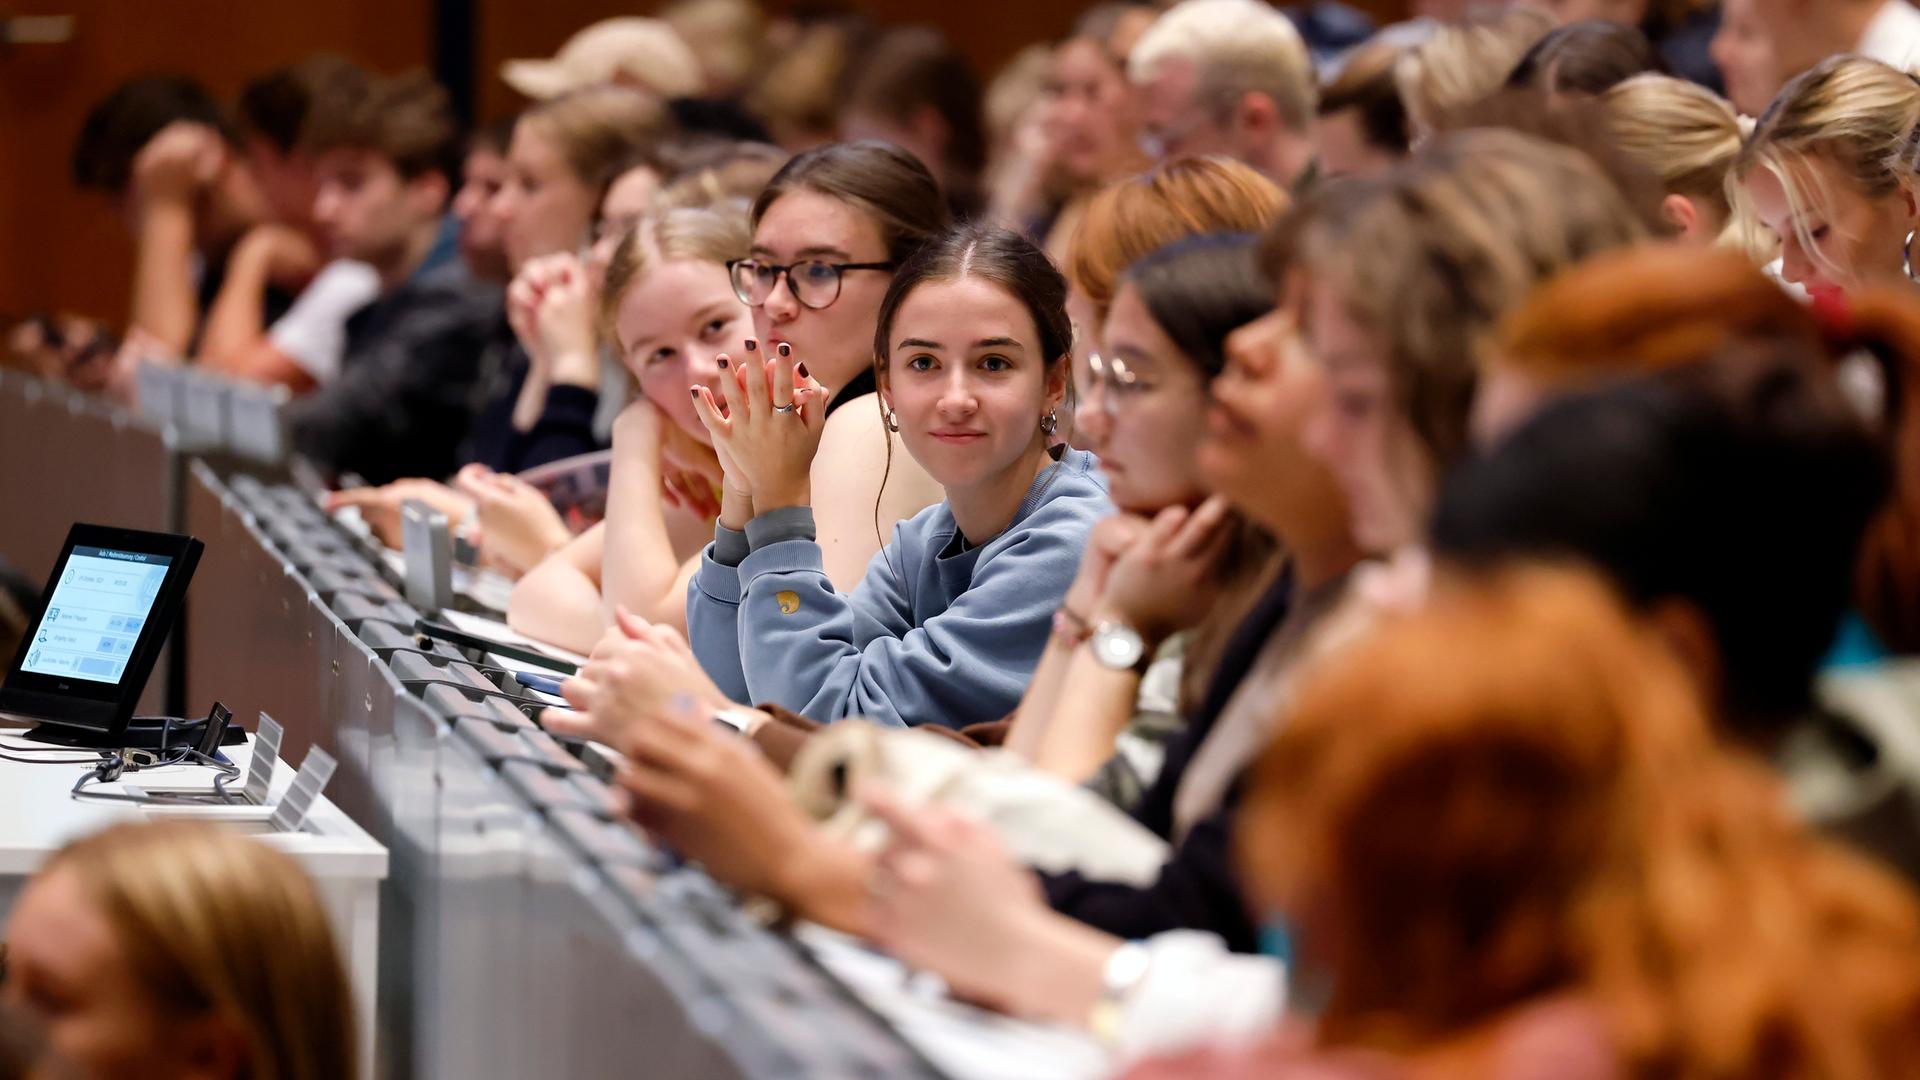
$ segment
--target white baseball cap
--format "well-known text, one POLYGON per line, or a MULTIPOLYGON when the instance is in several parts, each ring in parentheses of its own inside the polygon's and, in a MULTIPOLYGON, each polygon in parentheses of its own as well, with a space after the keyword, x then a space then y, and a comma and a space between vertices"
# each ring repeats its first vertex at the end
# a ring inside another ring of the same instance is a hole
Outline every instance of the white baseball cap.
POLYGON ((551 59, 521 59, 504 62, 500 76, 516 90, 534 100, 546 100, 579 88, 616 82, 635 86, 665 98, 692 96, 702 91, 702 79, 697 57, 665 21, 643 17, 617 17, 595 23, 574 34, 551 59))

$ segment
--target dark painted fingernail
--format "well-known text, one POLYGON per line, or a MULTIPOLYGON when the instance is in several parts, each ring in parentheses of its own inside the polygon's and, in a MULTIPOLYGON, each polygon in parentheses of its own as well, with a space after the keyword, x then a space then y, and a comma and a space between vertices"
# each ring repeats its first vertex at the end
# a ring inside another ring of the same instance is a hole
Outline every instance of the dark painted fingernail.
POLYGON ((718 367, 723 370, 727 369, 729 365, 728 357, 720 356, 717 361, 718 367))
POLYGON ((804 362, 798 364, 796 369, 801 378, 810 378, 809 372, 804 362))
POLYGON ((789 345, 783 342, 778 347, 779 352, 782 357, 786 357, 791 355, 791 349, 789 345))
POLYGON ((699 388, 690 388, 690 394, 696 401, 699 397, 699 388))
POLYGON ((757 350, 757 342, 753 339, 746 339, 744 344, 747 351, 753 351, 757 350))

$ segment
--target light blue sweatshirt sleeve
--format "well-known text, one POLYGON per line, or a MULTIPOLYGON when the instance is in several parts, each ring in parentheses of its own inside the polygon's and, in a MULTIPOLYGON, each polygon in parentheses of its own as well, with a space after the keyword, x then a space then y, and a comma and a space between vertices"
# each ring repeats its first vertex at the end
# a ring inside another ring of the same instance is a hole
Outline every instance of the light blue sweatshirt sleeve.
POLYGON ((906 582, 919 582, 919 568, 937 555, 933 538, 902 528, 894 545, 876 557, 861 585, 849 597, 836 593, 823 573, 818 545, 796 539, 756 545, 739 568, 742 591, 738 620, 741 653, 749 658, 745 672, 753 703, 776 703, 822 723, 854 715, 893 725, 930 723, 953 727, 1002 718, 1016 706, 1044 648, 1053 615, 1077 570, 1088 529, 1109 507, 1103 498, 1054 498, 983 550, 967 589, 944 610, 913 626, 906 582))
POLYGON ((751 703, 750 692, 744 676, 736 626, 741 597, 739 565, 750 551, 746 534, 716 524, 716 539, 704 550, 700 565, 689 584, 687 614, 689 643, 697 659, 721 692, 734 702, 751 703))

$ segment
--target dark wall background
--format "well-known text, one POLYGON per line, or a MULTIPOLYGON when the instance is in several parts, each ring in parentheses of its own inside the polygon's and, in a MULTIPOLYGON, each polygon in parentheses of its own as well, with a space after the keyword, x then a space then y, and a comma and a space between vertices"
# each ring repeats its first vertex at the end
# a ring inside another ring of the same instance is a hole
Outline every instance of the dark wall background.
MULTIPOLYGON (((39 310, 72 310, 121 324, 126 314, 129 243, 105 201, 73 192, 67 178, 69 145, 89 105, 129 76, 157 71, 183 71, 201 78, 217 93, 231 98, 249 76, 316 51, 335 51, 382 71, 424 65, 444 74, 456 96, 483 119, 509 115, 520 101, 494 74, 504 59, 549 55, 574 31, 599 18, 654 9, 658 3, 579 0, 64 0, 33 6, 33 11, 75 15, 76 36, 63 44, 0 46, 0 277, 0 316, 39 310)), ((1061 34, 1083 5, 1059 0, 870 0, 850 5, 884 23, 928 22, 940 26, 988 72, 1024 44, 1061 34)), ((1405 12, 1406 0, 1351 0, 1380 19, 1405 12)), ((18 0, 0 0, 0 16, 26 12, 18 0)), ((798 6, 790 0, 765 0, 774 15, 798 6)))

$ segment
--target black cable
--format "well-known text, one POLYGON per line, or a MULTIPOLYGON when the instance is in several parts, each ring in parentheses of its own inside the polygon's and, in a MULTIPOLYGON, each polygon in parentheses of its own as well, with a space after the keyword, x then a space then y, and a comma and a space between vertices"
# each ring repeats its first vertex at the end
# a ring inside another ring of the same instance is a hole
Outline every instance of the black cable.
POLYGON ((72 757, 64 758, 24 757, 16 756, 0 751, 0 759, 16 763, 38 765, 67 765, 71 764, 94 765, 99 763, 99 757, 85 758, 72 757))
MULTIPOLYGON (((105 762, 96 768, 79 776, 69 794, 74 798, 107 801, 119 801, 142 805, 194 803, 198 800, 189 795, 161 792, 140 796, 108 792, 96 792, 83 790, 90 779, 106 781, 109 767, 105 762)), ((234 765, 218 761, 187 747, 181 754, 146 765, 130 764, 121 772, 113 772, 112 779, 117 780, 125 773, 151 767, 165 767, 189 762, 206 766, 219 770, 214 782, 215 790, 225 798, 224 781, 238 778, 240 770, 234 765)))

